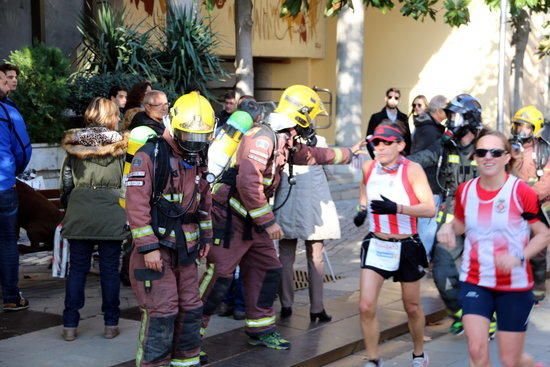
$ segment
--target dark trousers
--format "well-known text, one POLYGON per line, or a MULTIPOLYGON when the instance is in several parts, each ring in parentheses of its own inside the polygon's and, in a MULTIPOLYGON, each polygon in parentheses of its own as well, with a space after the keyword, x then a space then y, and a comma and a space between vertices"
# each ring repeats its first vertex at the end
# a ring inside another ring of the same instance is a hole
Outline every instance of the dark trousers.
POLYGON ((0 190, 0 282, 2 285, 3 303, 17 302, 19 295, 18 281, 19 263, 19 255, 17 247, 17 225, 18 197, 15 188, 11 188, 7 190, 0 190))
POLYGON ((91 265, 91 261, 94 245, 98 244, 99 256, 100 278, 102 297, 102 311, 104 314, 104 321, 106 326, 114 326, 118 325, 120 311, 119 306, 120 302, 119 297, 120 290, 119 265, 122 241, 69 240, 70 246, 69 274, 66 281, 65 306, 63 314, 63 322, 65 327, 77 327, 79 322, 80 317, 79 310, 84 306, 85 300, 85 291, 86 277, 91 265))
POLYGON ((236 311, 245 312, 245 303, 244 298, 242 278, 242 274, 239 267, 239 273, 236 277, 237 269, 234 273, 234 277, 229 289, 224 300, 224 303, 231 307, 236 311))

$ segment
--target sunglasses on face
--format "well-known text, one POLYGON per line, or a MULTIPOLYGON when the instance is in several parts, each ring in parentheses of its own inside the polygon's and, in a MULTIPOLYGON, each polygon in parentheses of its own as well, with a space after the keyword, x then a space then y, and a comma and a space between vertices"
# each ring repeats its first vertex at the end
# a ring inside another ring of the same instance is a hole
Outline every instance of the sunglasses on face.
POLYGON ((508 153, 506 150, 502 149, 475 149, 474 154, 476 156, 480 158, 482 158, 486 157, 487 153, 490 153, 491 157, 496 158, 498 158, 502 156, 507 153, 508 153))
POLYGON ((376 147, 377 146, 381 143, 385 146, 389 146, 393 144, 396 141, 387 141, 379 139, 376 139, 372 141, 371 144, 376 147))
POLYGON ((420 108, 424 106, 421 104, 414 104, 413 102, 413 106, 412 104, 413 108, 419 107, 417 108, 420 108))
POLYGON ((393 96, 387 96, 388 99, 392 99, 399 100, 399 98, 401 97, 397 96, 391 95, 393 96))

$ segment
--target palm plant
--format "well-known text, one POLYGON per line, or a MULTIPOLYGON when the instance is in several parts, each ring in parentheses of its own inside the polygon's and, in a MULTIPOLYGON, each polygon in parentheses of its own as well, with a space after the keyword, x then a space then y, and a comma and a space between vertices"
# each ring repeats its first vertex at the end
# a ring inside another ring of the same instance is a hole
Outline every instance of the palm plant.
POLYGON ((194 90, 198 90, 208 98, 212 97, 206 85, 212 81, 217 81, 228 76, 221 64, 222 60, 213 53, 218 44, 216 35, 201 17, 187 15, 185 11, 175 8, 168 13, 165 28, 156 33, 160 47, 152 52, 150 60, 151 70, 155 74, 147 76, 152 80, 156 80, 170 90, 174 91, 178 94, 194 90))
POLYGON ((138 30, 141 24, 128 25, 126 21, 127 14, 124 9, 120 10, 114 9, 109 4, 101 4, 93 17, 86 14, 82 15, 79 19, 77 28, 82 36, 82 51, 77 61, 80 71, 85 74, 94 75, 109 72, 139 73, 148 71, 146 61, 149 56, 150 48, 148 44, 151 29, 141 34, 138 30))

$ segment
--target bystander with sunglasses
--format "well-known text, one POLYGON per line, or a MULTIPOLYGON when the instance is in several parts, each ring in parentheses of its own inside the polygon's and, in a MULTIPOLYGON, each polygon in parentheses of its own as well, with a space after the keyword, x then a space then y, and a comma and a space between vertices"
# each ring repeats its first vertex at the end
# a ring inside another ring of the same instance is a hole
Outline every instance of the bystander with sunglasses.
POLYGON ((423 95, 417 95, 413 100, 413 101, 411 105, 411 112, 409 113, 409 117, 413 116, 413 120, 415 118, 421 114, 427 111, 428 107, 428 102, 427 98, 423 95))
MULTIPOLYGON (((405 147, 402 155, 409 155, 411 144, 411 136, 410 129, 408 125, 408 118, 406 114, 400 111, 397 107, 401 96, 401 93, 399 89, 392 87, 386 91, 384 108, 380 111, 371 115, 368 125, 366 134, 367 138, 373 134, 377 126, 381 124, 383 120, 388 120, 391 122, 399 124, 402 128, 404 132, 404 137, 405 147)), ((368 145, 368 150, 372 159, 374 157, 374 151, 372 147, 368 145)))
POLYGON ((462 320, 468 341, 470 363, 474 366, 491 366, 487 334, 490 330, 490 323, 495 313, 497 322, 499 354, 503 366, 535 366, 534 362, 524 351, 526 329, 534 301, 532 291, 534 284, 532 270, 527 262, 550 243, 550 231, 540 220, 537 194, 528 184, 507 172, 507 167, 511 160, 511 145, 501 132, 488 130, 482 132, 476 141, 473 155, 478 168, 479 176, 460 185, 456 191, 454 218, 451 222, 443 225, 437 235, 439 242, 455 249, 457 235, 465 235, 464 250, 460 275, 460 300, 463 311, 462 320))

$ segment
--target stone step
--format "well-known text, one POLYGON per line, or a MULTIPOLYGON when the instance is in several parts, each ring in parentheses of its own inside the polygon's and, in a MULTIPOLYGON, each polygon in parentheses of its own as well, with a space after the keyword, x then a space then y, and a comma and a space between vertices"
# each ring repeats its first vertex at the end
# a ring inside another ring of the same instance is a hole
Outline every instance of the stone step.
MULTIPOLYGON (((364 348, 358 312, 358 306, 356 301, 344 300, 328 300, 324 303, 328 313, 334 317, 330 323, 311 323, 309 319, 309 309, 304 307, 295 309, 293 315, 288 319, 278 321, 277 327, 282 336, 292 342, 291 350, 274 350, 266 348, 254 347, 247 344, 243 328, 239 328, 205 338, 203 342, 203 348, 208 354, 210 362, 209 366, 218 367, 253 367, 320 366, 348 356, 364 348)), ((391 339, 408 332, 407 317, 403 309, 399 293, 392 288, 381 294, 381 305, 378 312, 381 329, 381 341, 391 339)), ((423 307, 426 314, 427 322, 434 322, 444 318, 446 314, 442 302, 434 293, 422 298, 423 307)), ((120 315, 125 318, 138 319, 137 310, 129 310, 120 315)), ((136 365, 134 361, 129 361, 115 366, 118 367, 128 367, 136 365)))

